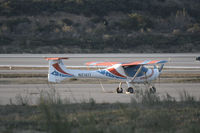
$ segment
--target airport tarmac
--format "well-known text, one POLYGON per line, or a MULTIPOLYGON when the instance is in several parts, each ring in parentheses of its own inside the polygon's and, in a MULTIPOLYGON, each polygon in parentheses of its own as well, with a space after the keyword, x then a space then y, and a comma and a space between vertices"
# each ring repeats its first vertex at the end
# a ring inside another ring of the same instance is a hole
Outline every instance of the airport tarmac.
MULTIPOLYGON (((26 66, 48 66, 48 61, 45 60, 44 57, 69 57, 69 59, 64 61, 64 64, 68 66, 81 66, 85 64, 83 63, 94 61, 111 61, 126 62, 142 60, 166 60, 170 61, 166 64, 165 68, 172 67, 176 69, 165 69, 162 73, 171 73, 180 74, 178 73, 195 74, 200 73, 200 62, 195 60, 196 57, 200 55, 200 54, 196 53, 185 53, 183 54, 0 54, 0 66, 8 65, 13 66, 13 65, 26 66)), ((136 96, 133 94, 116 94, 115 90, 118 84, 107 84, 103 85, 105 91, 104 93, 100 85, 101 84, 56 84, 55 86, 56 92, 58 92, 62 99, 71 102, 87 102, 91 97, 98 103, 104 103, 102 102, 113 103, 118 102, 127 103, 131 101, 131 97, 136 96)), ((47 84, 7 84, 1 81, 0 88, 0 104, 7 104, 19 102, 21 96, 30 103, 28 104, 36 104, 38 99, 40 95, 41 90, 49 91, 50 89, 47 84)), ((185 90, 195 97, 200 98, 200 83, 161 83, 159 86, 157 83, 157 94, 162 95, 168 93, 172 96, 178 99, 181 92, 185 90)), ((25 73, 47 73, 47 69, 45 70, 4 70, 0 70, 0 74, 25 73)), ((145 88, 144 86, 141 88, 145 88)))
POLYGON ((141 60, 166 60, 170 61, 165 65, 168 66, 175 66, 180 67, 178 66, 191 67, 200 67, 200 62, 196 61, 196 57, 200 55, 200 53, 190 53, 176 54, 178 53, 163 54, 159 53, 155 54, 120 54, 117 53, 113 54, 0 54, 0 65, 26 65, 31 66, 36 65, 47 66, 49 62, 44 59, 46 57, 69 57, 69 59, 68 60, 64 60, 64 63, 68 66, 73 66, 77 65, 79 66, 83 65, 87 62, 96 61, 108 61, 127 62, 131 62, 141 60))
POLYGON ((168 63, 166 63, 164 69, 164 73, 191 73, 195 74, 196 73, 200 73, 200 62, 196 61, 196 57, 200 55, 200 54, 196 53, 173 54, 159 54, 161 53, 155 54, 119 54, 115 53, 117 54, 0 54, 0 67, 2 68, 6 65, 7 69, 0 69, 0 73, 10 73, 8 74, 15 73, 47 73, 48 62, 43 58, 48 57, 69 57, 69 59, 68 60, 64 60, 64 65, 71 67, 69 66, 77 67, 84 66, 86 62, 97 61, 106 61, 127 62, 131 62, 141 60, 168 60, 168 63), (14 66, 20 67, 23 68, 23 67, 30 68, 27 70, 13 70, 14 66), (45 70, 35 69, 31 69, 32 67, 39 68, 44 67, 47 69, 45 70))
MULTIPOLYGON (((45 92, 44 94, 48 94, 46 92, 47 92, 52 96, 54 96, 50 94, 55 94, 55 93, 52 93, 52 90, 56 90, 56 95, 57 93, 65 102, 75 103, 88 102, 91 98, 95 100, 95 102, 100 103, 114 103, 118 102, 125 103, 130 103, 131 99, 135 97, 135 94, 118 94, 115 92, 115 88, 119 85, 117 84, 103 84, 103 90, 100 84, 50 84, 52 85, 44 84, 1 84, 0 87, 0 104, 4 105, 13 103, 14 104, 19 104, 23 101, 28 103, 31 104, 37 104, 40 96, 41 92, 45 92)), ((162 96, 167 94, 167 93, 178 100, 180 99, 180 94, 184 94, 183 93, 184 90, 190 94, 198 99, 200 98, 200 83, 163 83, 159 84, 156 84, 157 90, 157 94, 162 97, 162 96)), ((138 88, 145 90, 145 88, 142 84, 141 86, 137 87, 138 88)))

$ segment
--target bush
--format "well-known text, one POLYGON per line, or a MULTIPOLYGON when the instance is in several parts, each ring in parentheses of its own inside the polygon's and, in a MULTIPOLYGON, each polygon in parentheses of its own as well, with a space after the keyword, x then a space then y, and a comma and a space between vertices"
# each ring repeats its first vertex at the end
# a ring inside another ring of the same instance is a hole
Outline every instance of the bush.
POLYGON ((14 40, 10 38, 5 36, 0 35, 0 44, 1 46, 6 45, 12 44, 10 43, 14 40))
POLYGON ((149 19, 148 18, 138 14, 132 13, 133 14, 129 14, 127 19, 121 20, 122 21, 118 24, 120 28, 128 30, 133 30, 137 31, 141 29, 147 30, 147 28, 153 28, 153 22, 149 19))
POLYGON ((73 21, 69 20, 71 19, 66 18, 62 20, 63 22, 69 26, 73 25, 73 21))
POLYGON ((102 1, 96 0, 80 0, 82 1, 72 0, 68 1, 60 0, 45 1, 41 0, 40 1, 30 0, 22 0, 14 1, 8 0, 10 1, 4 1, 2 2, 2 6, 0 8, 0 14, 9 16, 26 14, 27 15, 37 15, 42 13, 45 12, 51 13, 63 11, 65 12, 77 14, 84 14, 87 16, 97 15, 98 16, 105 16, 109 14, 111 12, 118 12, 120 11, 124 13, 130 13, 133 11, 143 11, 147 14, 149 13, 153 15, 154 16, 160 16, 165 18, 169 16, 173 13, 176 13, 177 10, 180 10, 184 8, 184 5, 191 15, 197 18, 198 16, 199 8, 199 3, 193 0, 194 1, 189 2, 186 0, 181 1, 183 4, 180 4, 178 0, 174 1, 174 2, 162 0, 156 1, 151 2, 147 0, 143 1, 137 0, 100 0, 102 1))
POLYGON ((1 24, 3 24, 7 26, 11 31, 12 33, 14 31, 19 24, 25 23, 29 24, 32 22, 27 18, 25 17, 23 18, 9 19, 1 22, 1 24))

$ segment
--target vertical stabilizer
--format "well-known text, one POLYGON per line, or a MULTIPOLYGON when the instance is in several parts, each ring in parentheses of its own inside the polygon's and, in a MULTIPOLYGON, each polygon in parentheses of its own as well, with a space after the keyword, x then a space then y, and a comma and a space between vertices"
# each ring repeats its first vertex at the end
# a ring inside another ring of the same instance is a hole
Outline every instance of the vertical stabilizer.
POLYGON ((51 82, 60 82, 65 79, 68 78, 74 77, 73 76, 73 75, 67 72, 67 70, 65 66, 62 61, 62 59, 69 59, 67 58, 47 58, 45 59, 49 61, 49 66, 48 77, 48 81, 51 82))

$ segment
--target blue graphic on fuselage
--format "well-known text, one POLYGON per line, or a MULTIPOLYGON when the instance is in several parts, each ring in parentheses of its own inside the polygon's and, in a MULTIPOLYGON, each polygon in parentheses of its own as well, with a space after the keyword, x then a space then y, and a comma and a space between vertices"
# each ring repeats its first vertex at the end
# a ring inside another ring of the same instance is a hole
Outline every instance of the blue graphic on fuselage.
POLYGON ((51 74, 55 76, 66 77, 73 77, 73 76, 60 73, 56 71, 53 71, 51 74))
POLYGON ((103 75, 113 78, 122 79, 127 79, 125 78, 116 76, 105 70, 98 70, 97 72, 103 75))

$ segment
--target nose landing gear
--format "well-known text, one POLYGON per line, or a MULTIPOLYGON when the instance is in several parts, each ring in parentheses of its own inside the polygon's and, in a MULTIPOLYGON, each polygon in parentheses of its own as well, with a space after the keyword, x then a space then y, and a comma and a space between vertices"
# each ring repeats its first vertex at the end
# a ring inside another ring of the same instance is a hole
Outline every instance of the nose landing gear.
POLYGON ((134 89, 131 87, 130 86, 127 90, 127 92, 132 93, 134 93, 134 89))
MULTIPOLYGON (((149 92, 153 94, 156 93, 156 87, 152 84, 147 82, 145 85, 146 87, 149 91, 149 92)), ((126 82, 128 86, 127 90, 126 91, 127 94, 130 94, 128 93, 133 94, 135 92, 134 88, 135 88, 134 84, 130 83, 131 82, 126 82)), ((119 93, 123 93, 122 83, 121 81, 118 88, 117 86, 116 92, 119 93)))
POLYGON ((150 91, 149 92, 153 94, 156 93, 156 87, 150 83, 146 83, 148 84, 145 84, 146 88, 150 91))

